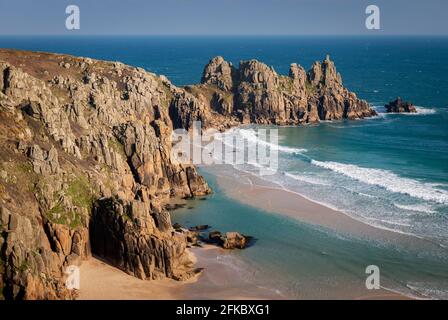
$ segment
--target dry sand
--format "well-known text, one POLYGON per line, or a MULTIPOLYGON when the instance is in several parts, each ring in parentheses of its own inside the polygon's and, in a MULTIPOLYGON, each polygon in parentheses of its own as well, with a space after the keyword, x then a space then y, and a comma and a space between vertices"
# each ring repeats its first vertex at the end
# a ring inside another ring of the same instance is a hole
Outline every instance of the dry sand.
POLYGON ((130 275, 93 257, 88 260, 83 262, 80 268, 80 277, 81 275, 79 295, 78 299, 83 300, 114 300, 118 299, 122 300, 133 299, 131 300, 152 299, 176 299, 179 295, 179 291, 182 287, 182 284, 173 280, 144 281, 130 275))
POLYGON ((78 300, 152 300, 183 299, 187 300, 200 299, 284 299, 285 297, 269 290, 261 290, 252 284, 234 269, 231 264, 223 263, 223 257, 230 254, 230 252, 211 245, 207 245, 202 248, 190 249, 197 262, 195 266, 205 268, 203 273, 190 280, 181 282, 169 279, 149 281, 136 278, 94 257, 90 258, 82 263, 80 270, 81 279, 78 300))

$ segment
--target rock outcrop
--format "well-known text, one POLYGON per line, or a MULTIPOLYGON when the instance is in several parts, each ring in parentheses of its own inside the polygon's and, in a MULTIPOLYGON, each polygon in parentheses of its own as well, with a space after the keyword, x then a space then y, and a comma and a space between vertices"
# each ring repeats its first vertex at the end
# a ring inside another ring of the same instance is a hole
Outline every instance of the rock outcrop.
POLYGON ((398 98, 393 101, 392 101, 385 105, 386 111, 386 112, 391 113, 416 113, 417 111, 416 107, 410 102, 407 102, 403 101, 399 96, 398 98))
POLYGON ((225 61, 221 56, 217 56, 211 60, 204 69, 201 81, 203 83, 215 85, 220 89, 226 91, 230 91, 233 87, 233 80, 236 76, 236 71, 231 63, 225 61))
POLYGON ((186 238, 174 235, 168 212, 161 208, 172 197, 188 198, 209 193, 209 187, 193 166, 179 164, 171 159, 171 135, 173 124, 170 115, 170 106, 183 98, 198 103, 196 98, 174 86, 165 78, 123 64, 60 55, 9 50, 0 50, 0 232, 0 291, 6 299, 73 299, 77 292, 68 290, 64 284, 66 266, 79 264, 93 253, 129 273, 143 279, 156 279, 163 278, 184 279, 196 273, 186 250, 186 238))
POLYGON ((205 98, 206 105, 211 111, 201 113, 201 117, 190 116, 189 121, 193 118, 200 120, 207 126, 211 122, 209 118, 217 114, 226 116, 241 123, 278 124, 297 124, 318 122, 322 120, 357 119, 372 116, 376 114, 366 101, 362 100, 343 86, 341 77, 334 64, 327 55, 325 60, 321 62, 315 62, 308 72, 295 63, 291 64, 288 76, 278 75, 274 69, 256 60, 241 61, 237 69, 220 57, 213 58, 204 69, 201 85, 184 88, 197 97, 205 98))
POLYGON ((188 278, 196 273, 194 266, 186 250, 187 244, 185 237, 177 232, 174 236, 168 231, 172 231, 169 213, 159 208, 151 207, 151 204, 139 201, 125 202, 119 199, 110 198, 100 200, 95 204, 91 221, 90 232, 91 245, 94 252, 104 258, 112 264, 132 275, 142 279, 162 279, 167 277, 179 280, 188 278))

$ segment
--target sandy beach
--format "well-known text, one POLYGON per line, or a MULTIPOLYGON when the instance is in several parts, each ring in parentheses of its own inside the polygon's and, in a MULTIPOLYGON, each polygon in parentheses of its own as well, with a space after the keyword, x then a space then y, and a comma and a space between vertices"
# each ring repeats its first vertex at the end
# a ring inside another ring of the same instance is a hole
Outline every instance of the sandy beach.
POLYGON ((227 196, 240 202, 270 212, 285 215, 303 222, 332 230, 351 236, 368 240, 390 242, 404 246, 414 247, 417 245, 423 248, 427 247, 433 247, 436 245, 427 240, 421 239, 414 236, 387 230, 370 225, 346 214, 318 203, 310 200, 294 192, 284 189, 272 182, 263 179, 255 175, 237 170, 229 166, 210 166, 205 169, 210 172, 216 177, 218 185, 227 196))
MULTIPOLYGON (((194 248, 190 250, 197 267, 204 268, 204 272, 192 279, 182 282, 167 279, 154 281, 140 280, 95 258, 91 258, 83 263, 81 267, 81 286, 78 299, 84 300, 95 299, 134 299, 138 300, 147 299, 288 299, 288 296, 269 288, 261 288, 250 282, 250 271, 246 274, 240 272, 249 266, 236 266, 240 261, 229 251, 210 245, 206 245, 201 248, 194 248)), ((273 213, 283 214, 301 221, 358 237, 378 240, 399 242, 404 245, 433 245, 430 243, 410 236, 376 228, 354 219, 340 212, 311 201, 295 193, 289 192, 250 174, 238 172, 239 180, 235 178, 228 170, 234 170, 227 167, 210 167, 206 168, 217 178, 217 184, 226 195, 245 204, 257 207, 273 213)), ((341 299, 409 299, 405 296, 383 289, 370 291, 367 295, 365 290, 357 288, 347 288, 336 295, 341 299)), ((176 204, 189 204, 184 200, 176 200, 176 204)))
POLYGON ((136 278, 94 257, 90 258, 82 263, 80 270, 81 279, 78 300, 169 300, 182 299, 186 300, 203 299, 230 299, 234 300, 247 299, 253 300, 266 299, 284 299, 288 297, 266 290, 260 290, 248 283, 246 279, 235 271, 231 264, 224 263, 223 260, 230 252, 211 245, 206 245, 202 248, 189 249, 197 261, 195 266, 204 268, 204 272, 194 278, 181 282, 169 279, 148 281, 136 278))
MULTIPOLYGON (((81 279, 78 300, 197 300, 217 299, 230 300, 255 300, 288 299, 288 297, 273 291, 261 290, 240 278, 229 265, 221 264, 219 257, 226 254, 219 249, 212 246, 193 250, 198 259, 197 266, 205 268, 204 272, 196 278, 181 282, 169 279, 148 281, 136 278, 94 257, 89 258, 89 260, 83 262, 80 268, 81 279)), ((373 291, 368 296, 356 291, 347 290, 340 295, 340 299, 355 299, 359 300, 372 299, 409 299, 405 296, 382 289, 373 291)))

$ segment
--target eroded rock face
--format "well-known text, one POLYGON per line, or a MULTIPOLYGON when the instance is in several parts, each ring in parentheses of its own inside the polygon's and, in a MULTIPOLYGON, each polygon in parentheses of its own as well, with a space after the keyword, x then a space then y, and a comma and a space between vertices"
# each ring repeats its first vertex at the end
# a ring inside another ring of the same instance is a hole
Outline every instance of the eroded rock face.
POLYGON ((172 196, 187 198, 210 193, 209 187, 193 166, 179 164, 171 159, 171 133, 174 125, 170 115, 170 106, 184 99, 200 105, 197 98, 174 86, 165 78, 123 64, 59 55, 8 50, 0 50, 0 206, 1 210, 0 237, 0 291, 6 299, 73 299, 77 292, 67 290, 64 284, 64 271, 68 265, 78 265, 93 252, 133 275, 147 279, 167 277, 178 279, 188 278, 194 270, 185 251, 186 239, 173 235, 169 213, 161 208, 172 196), (122 212, 130 212, 131 219, 124 221, 122 212), (111 243, 117 246, 111 254, 111 247, 100 243, 111 243), (116 199, 108 201, 98 199, 116 199))
MULTIPOLYGON (((201 119, 206 118, 205 124, 210 123, 210 118, 216 117, 216 113, 224 115, 234 115, 240 123, 281 124, 296 124, 317 122, 321 120, 350 119, 358 119, 371 116, 376 114, 366 101, 358 99, 356 95, 343 87, 341 75, 336 71, 334 63, 328 56, 324 61, 314 63, 308 73, 298 64, 291 64, 288 76, 278 75, 274 69, 256 60, 241 61, 238 69, 234 68, 220 56, 211 60, 204 70, 202 85, 190 90, 196 97, 201 93, 208 92, 208 101, 204 101, 214 113, 201 113, 201 119)), ((189 120, 199 118, 191 115, 189 120)))
POLYGON ((224 58, 220 56, 217 56, 208 63, 204 69, 201 81, 203 83, 215 85, 220 89, 226 91, 230 91, 233 87, 233 79, 235 76, 235 70, 232 65, 232 64, 224 60, 224 58))
POLYGON ((392 101, 385 105, 386 111, 389 113, 416 113, 417 111, 416 107, 410 102, 404 101, 399 97, 398 98, 393 101, 392 101))
POLYGON ((137 201, 126 202, 119 199, 108 198, 98 201, 95 205, 93 212, 90 229, 92 248, 94 252, 104 258, 112 264, 128 273, 141 279, 162 279, 167 277, 180 280, 189 278, 195 274, 194 266, 186 251, 186 239, 182 234, 171 235, 171 224, 168 212, 150 207, 148 203, 137 201))

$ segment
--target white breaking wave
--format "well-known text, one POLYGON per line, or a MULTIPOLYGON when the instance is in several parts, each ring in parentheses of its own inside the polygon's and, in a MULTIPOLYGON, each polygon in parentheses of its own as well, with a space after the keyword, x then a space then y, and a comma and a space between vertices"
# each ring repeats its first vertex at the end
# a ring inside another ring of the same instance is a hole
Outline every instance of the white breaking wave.
POLYGON ((395 114, 396 115, 417 116, 431 115, 437 113, 437 109, 433 108, 428 108, 419 106, 415 106, 417 112, 415 113, 408 113, 404 112, 402 113, 398 113, 390 112, 392 113, 387 113, 386 108, 383 106, 373 106, 374 110, 378 112, 378 116, 376 117, 383 117, 387 115, 395 114))
POLYGON ((355 165, 338 163, 339 162, 324 162, 313 160, 310 162, 315 165, 344 175, 361 182, 382 187, 390 191, 408 195, 412 197, 444 204, 448 204, 448 191, 437 188, 433 184, 421 182, 413 179, 400 177, 394 173, 387 170, 376 169, 359 167, 355 165))
POLYGON ((265 141, 261 139, 255 134, 255 130, 251 130, 241 129, 237 131, 241 136, 249 142, 254 143, 256 143, 268 146, 274 150, 277 150, 281 152, 293 154, 302 153, 308 151, 306 149, 298 148, 294 148, 283 146, 265 141))
POLYGON ((418 111, 415 113, 400 113, 406 116, 425 116, 427 115, 436 113, 438 111, 435 109, 431 108, 417 107, 416 105, 415 109, 418 111))
POLYGON ((398 208, 410 211, 424 212, 425 213, 432 214, 437 212, 433 210, 432 209, 430 206, 422 205, 423 204, 406 205, 394 203, 394 207, 395 206, 398 208))
POLYGON ((412 282, 407 284, 406 283, 406 287, 415 292, 426 297, 433 299, 435 298, 444 300, 448 299, 448 293, 447 288, 442 288, 443 284, 435 283, 430 284, 421 282, 422 283, 412 282), (432 285, 432 288, 427 286, 432 285))

